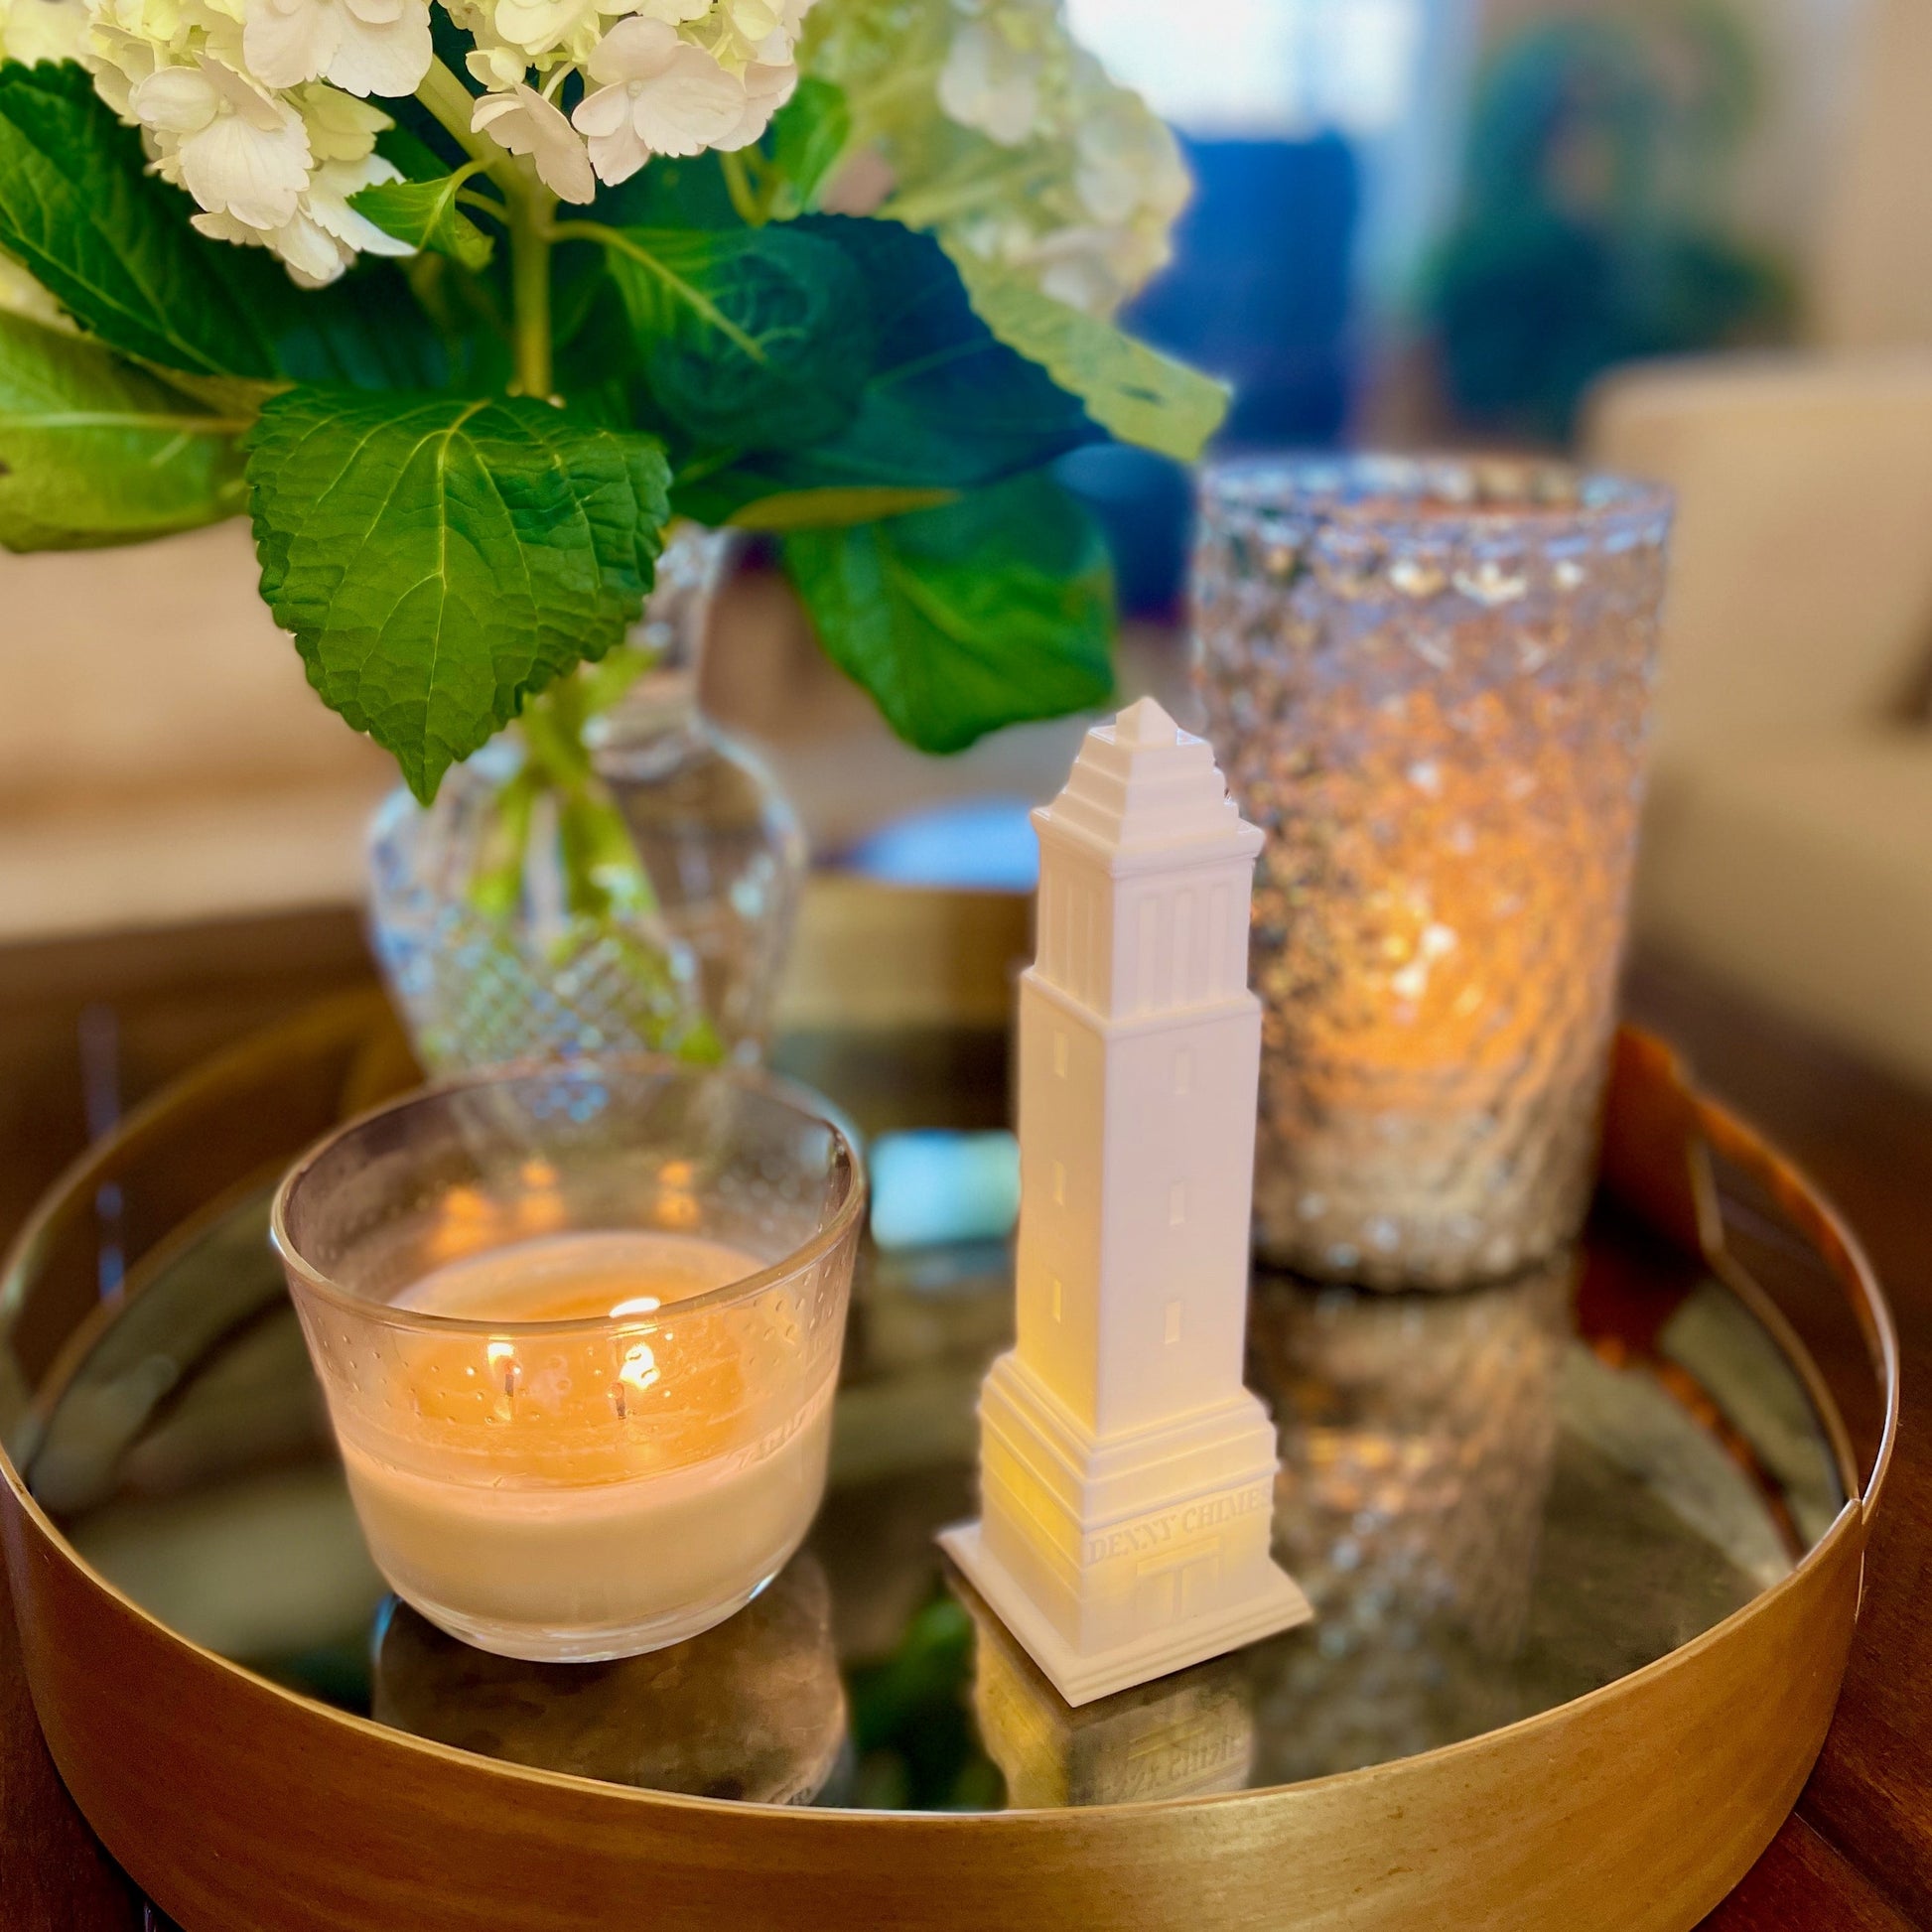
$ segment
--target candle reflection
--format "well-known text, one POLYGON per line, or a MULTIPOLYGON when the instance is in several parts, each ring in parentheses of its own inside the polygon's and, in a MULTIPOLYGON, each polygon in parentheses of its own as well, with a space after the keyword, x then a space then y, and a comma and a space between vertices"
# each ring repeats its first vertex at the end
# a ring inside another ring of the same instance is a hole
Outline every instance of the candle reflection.
POLYGON ((830 1590, 824 1572, 811 1555, 801 1553, 752 1605, 724 1623, 668 1649, 606 1664, 548 1665, 501 1658, 458 1642, 393 1597, 385 1608, 376 1637, 372 1711, 376 1721, 436 1741, 523 1765, 663 1791, 775 1804, 808 1804, 833 1777, 846 1743, 846 1704, 832 1635, 830 1590))
POLYGON ((1509 1284, 1449 1298, 1313 1288, 1284 1277, 1258 1281, 1250 1317, 1251 1381, 1272 1391, 1283 1449, 1276 1508, 1277 1555, 1302 1579, 1318 1611, 1312 1642, 1270 1652, 1261 1691, 1272 1753, 1262 1781, 1283 1781, 1391 1759, 1512 1721, 1537 1705, 1507 1666, 1522 1644, 1557 1447, 1559 1382, 1578 1268, 1568 1256, 1509 1284))

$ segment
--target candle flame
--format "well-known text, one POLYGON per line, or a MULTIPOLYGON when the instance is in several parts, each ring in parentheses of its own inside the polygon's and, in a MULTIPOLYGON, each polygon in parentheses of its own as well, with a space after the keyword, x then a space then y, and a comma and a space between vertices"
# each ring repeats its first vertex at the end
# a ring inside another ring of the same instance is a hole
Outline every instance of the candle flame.
POLYGON ((493 1339, 485 1345, 485 1359, 500 1382, 505 1398, 514 1398, 520 1385, 521 1373, 514 1344, 504 1339, 493 1339))
POLYGON ((646 1391, 658 1380, 660 1375, 653 1352, 647 1344, 639 1343, 627 1350, 619 1373, 621 1381, 640 1393, 646 1391))
POLYGON ((617 1317, 654 1312, 661 1307, 660 1299, 650 1296, 640 1296, 619 1302, 610 1311, 612 1316, 617 1317))

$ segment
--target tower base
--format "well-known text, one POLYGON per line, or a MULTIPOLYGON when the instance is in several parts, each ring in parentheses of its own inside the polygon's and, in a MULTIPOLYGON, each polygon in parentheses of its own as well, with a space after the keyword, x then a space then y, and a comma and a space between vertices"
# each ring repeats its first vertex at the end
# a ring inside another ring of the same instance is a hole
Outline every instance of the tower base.
POLYGON ((1239 1602, 1221 1605, 1092 1653, 1079 1650, 1065 1640, 986 1546, 977 1521, 942 1531, 938 1542, 1071 1707, 1078 1707, 1304 1623, 1313 1614, 1303 1590, 1277 1565, 1268 1564, 1255 1588, 1239 1602))

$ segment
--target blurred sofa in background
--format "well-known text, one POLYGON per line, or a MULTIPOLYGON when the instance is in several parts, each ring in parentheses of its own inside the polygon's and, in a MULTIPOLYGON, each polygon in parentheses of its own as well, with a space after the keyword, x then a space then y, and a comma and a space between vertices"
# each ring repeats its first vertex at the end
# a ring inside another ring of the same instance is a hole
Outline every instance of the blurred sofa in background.
POLYGON ((1932 1082, 1932 727, 1925 702, 1932 679, 1932 350, 1860 355, 1783 355, 1638 367, 1612 376, 1593 398, 1584 440, 1591 462, 1672 483, 1680 494, 1650 809, 1638 885, 1637 932, 1910 1074, 1932 1082))
POLYGON ((341 901, 359 890, 361 824, 394 769, 389 759, 324 710, 307 686, 298 655, 259 602, 249 527, 239 520, 134 549, 0 558, 0 941, 341 901))

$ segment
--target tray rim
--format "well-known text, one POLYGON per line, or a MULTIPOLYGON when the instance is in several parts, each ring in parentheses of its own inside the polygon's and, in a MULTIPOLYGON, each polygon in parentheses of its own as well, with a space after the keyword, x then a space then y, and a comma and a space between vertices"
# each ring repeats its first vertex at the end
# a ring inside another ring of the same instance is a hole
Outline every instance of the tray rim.
MULTIPOLYGON (((1705 1258, 1715 1269, 1724 1248, 1711 1240, 1716 1209, 1707 1150, 1716 1150, 1765 1180, 1832 1266, 1863 1328, 1885 1404, 1877 1447, 1862 1491, 1856 1480, 1829 1530, 1778 1583, 1685 1645, 1576 1700, 1430 1752, 1299 1783, 1248 1791, 1052 1812, 1031 1811, 952 1815, 799 1810, 640 1790, 476 1756, 323 1706, 180 1637, 91 1571, 28 1493, 10 1457, 0 1451, 0 1518, 36 1706, 69 1784, 98 1784, 69 1721, 72 1692, 49 1652, 60 1633, 28 1627, 50 1581, 146 1636, 163 1656, 209 1667, 249 1705, 266 1698, 309 1725, 342 1726, 382 1754, 505 1792, 562 1794, 624 1814, 708 1821, 735 1842, 754 1834, 850 1846, 861 1841, 977 1842, 989 1831, 1022 1843, 1036 1835, 1071 1843, 1109 1838, 1155 1818, 1237 1824, 1278 1812, 1327 1808, 1423 1776, 1434 1782, 1497 1752, 1533 1751, 1640 1699, 1669 1680, 1727 1654, 1749 1631, 1781 1621, 1796 1598, 1814 1596, 1862 1566, 1864 1542, 1888 1469, 1898 1419, 1898 1358, 1891 1316, 1867 1261, 1834 1209, 1772 1147, 1691 1085, 1676 1057, 1655 1041, 1627 1033, 1619 1039, 1619 1070, 1645 1081, 1652 1112, 1668 1120, 1685 1168, 1665 1184, 1660 1219, 1692 1217, 1705 1258)), ((386 1024, 386 1007, 372 992, 340 997, 238 1044, 165 1089, 71 1167, 49 1191, 0 1266, 0 1328, 11 1322, 30 1273, 66 1206, 90 1198, 101 1177, 168 1129, 186 1109, 292 1052, 353 1041, 386 1024)), ((1776 1814, 1756 1821, 1750 1855, 1711 1893, 1708 1872, 1697 1893, 1707 1909, 1748 1864, 1782 1820, 1829 1724, 1851 1629, 1849 1616, 1828 1647, 1837 1654, 1816 1734, 1795 1739, 1797 1778, 1776 1814)), ((1844 1422, 1815 1364, 1781 1318, 1773 1338, 1800 1370, 1844 1453, 1844 1422)), ((123 1843, 127 1820, 117 1817, 102 1835, 138 1877, 147 1859, 123 1843)), ((1632 1160, 1611 1138, 1604 1167, 1632 1160)))

